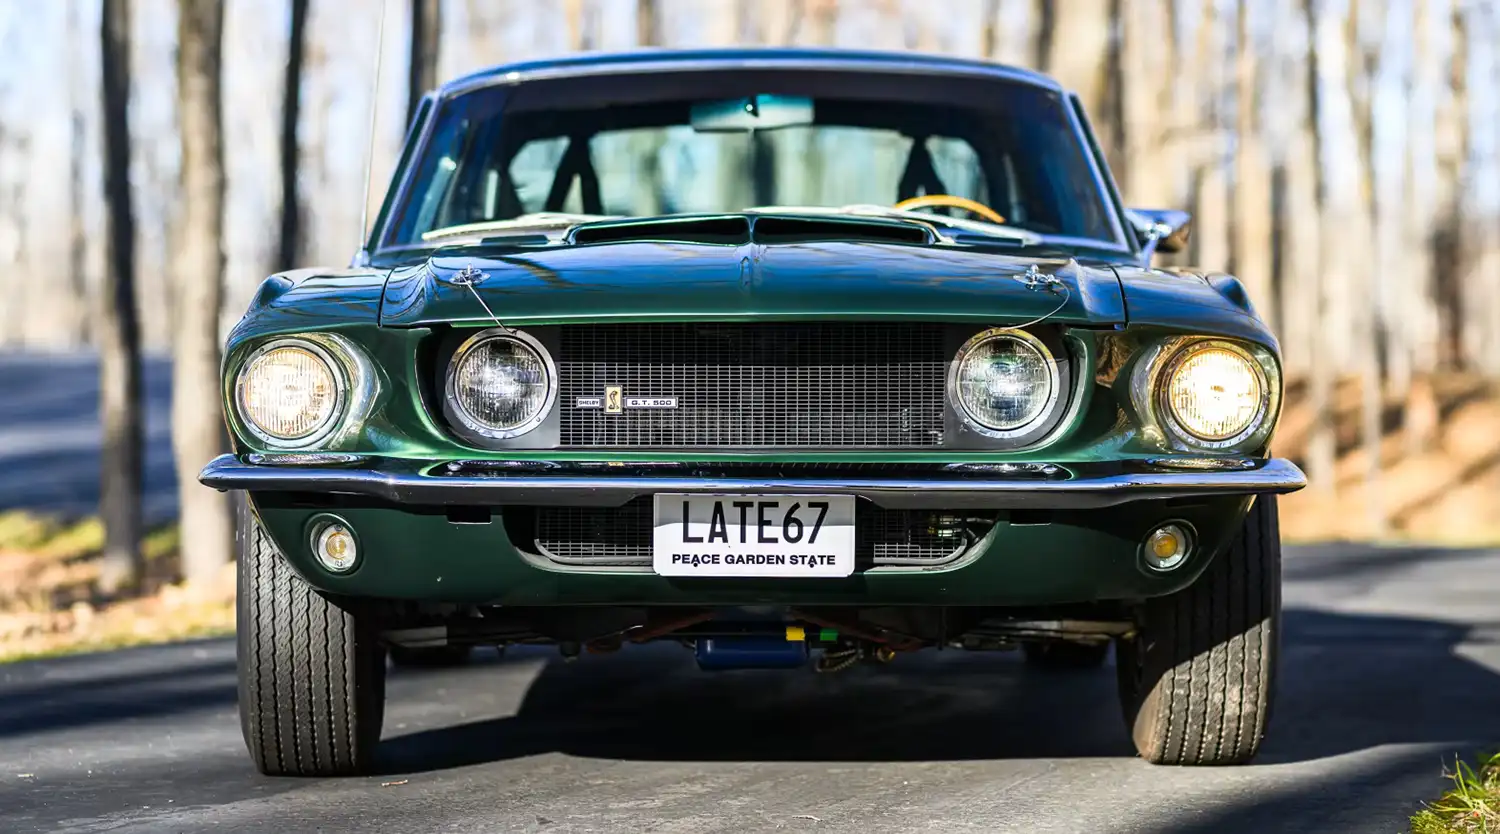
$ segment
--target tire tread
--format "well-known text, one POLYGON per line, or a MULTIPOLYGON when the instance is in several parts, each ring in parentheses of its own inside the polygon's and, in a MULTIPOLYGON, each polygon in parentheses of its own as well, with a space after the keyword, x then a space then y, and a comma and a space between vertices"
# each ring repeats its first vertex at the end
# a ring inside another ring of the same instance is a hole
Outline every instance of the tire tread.
POLYGON ((333 776, 364 772, 369 766, 383 716, 385 664, 374 631, 351 602, 324 597, 294 573, 242 499, 238 519, 239 565, 238 638, 241 724, 246 746, 259 770, 269 775, 333 776))
POLYGON ((1264 496, 1256 500, 1230 547, 1210 564, 1191 586, 1167 597, 1147 601, 1138 635, 1121 643, 1118 655, 1121 695, 1128 724, 1141 757, 1162 764, 1236 764, 1251 760, 1258 750, 1265 733, 1270 710, 1280 613, 1280 544, 1275 497, 1264 496))

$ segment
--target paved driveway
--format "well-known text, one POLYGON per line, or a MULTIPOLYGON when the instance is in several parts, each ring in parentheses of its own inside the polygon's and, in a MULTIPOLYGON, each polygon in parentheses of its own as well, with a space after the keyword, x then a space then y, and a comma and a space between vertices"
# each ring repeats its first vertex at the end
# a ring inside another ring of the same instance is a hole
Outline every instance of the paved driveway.
MULTIPOLYGON (((0 352, 0 510, 26 509, 77 517, 97 511, 100 434, 98 415, 98 365, 91 355, 0 352)), ((149 523, 160 523, 176 515, 175 478, 170 447, 170 366, 164 358, 154 356, 144 363, 143 396, 146 407, 146 446, 143 505, 149 523)))
POLYGON ((1284 671, 1272 739, 1255 766, 1211 770, 1156 768, 1133 758, 1119 721, 1110 670, 1052 677, 1027 671, 1014 655, 930 653, 840 675, 696 672, 685 649, 659 645, 564 665, 542 649, 517 651, 456 672, 393 673, 380 776, 345 780, 266 779, 255 774, 238 738, 232 643, 218 641, 0 666, 0 831, 152 832, 173 831, 738 832, 1218 832, 1399 832, 1418 801, 1440 791, 1443 760, 1500 742, 1500 552, 1338 547, 1296 548, 1289 556, 1284 671))

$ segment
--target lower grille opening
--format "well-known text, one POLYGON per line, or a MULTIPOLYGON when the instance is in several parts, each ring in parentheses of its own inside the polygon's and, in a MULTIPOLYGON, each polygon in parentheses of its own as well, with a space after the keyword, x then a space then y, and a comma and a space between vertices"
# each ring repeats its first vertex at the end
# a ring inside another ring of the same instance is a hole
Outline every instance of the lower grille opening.
MULTIPOLYGON (((575 507, 512 507, 505 510, 505 525, 514 547, 563 566, 650 567, 652 560, 652 498, 642 497, 615 508, 575 507)), ((936 566, 956 561, 987 534, 996 521, 996 512, 966 511, 892 510, 861 501, 856 510, 856 569, 886 566, 936 566)))

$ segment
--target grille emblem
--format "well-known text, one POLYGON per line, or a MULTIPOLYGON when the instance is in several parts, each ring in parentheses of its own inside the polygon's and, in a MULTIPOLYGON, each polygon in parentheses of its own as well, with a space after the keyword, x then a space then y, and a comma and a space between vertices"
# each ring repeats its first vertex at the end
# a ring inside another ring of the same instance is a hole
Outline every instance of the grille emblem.
POLYGON ((575 398, 574 409, 600 409, 607 414, 621 414, 626 409, 677 409, 679 401, 677 397, 642 397, 634 396, 628 397, 624 395, 622 386, 606 386, 604 397, 581 396, 575 398))

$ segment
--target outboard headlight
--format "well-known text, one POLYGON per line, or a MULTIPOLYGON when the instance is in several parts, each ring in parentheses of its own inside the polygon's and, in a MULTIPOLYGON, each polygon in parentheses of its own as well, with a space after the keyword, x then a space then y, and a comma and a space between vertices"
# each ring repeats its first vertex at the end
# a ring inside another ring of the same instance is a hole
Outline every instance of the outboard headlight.
POLYGON ((1040 340, 1028 333, 1017 330, 991 330, 975 336, 959 352, 952 385, 954 398, 962 412, 980 428, 993 435, 1006 436, 1022 433, 1050 413, 1059 396, 1060 383, 1056 363, 1050 351, 1040 340))
POLYGON ((1208 447, 1230 446, 1254 433, 1265 419, 1269 404, 1268 380, 1259 362, 1237 345, 1221 341, 1203 341, 1188 345, 1171 358, 1162 377, 1160 396, 1164 406, 1162 410, 1172 429, 1197 445, 1208 447))
POLYGON ((342 368, 323 346, 307 339, 287 338, 270 342, 256 350, 241 366, 235 383, 235 403, 239 417, 249 431, 270 446, 286 449, 303 448, 314 445, 328 436, 343 415, 348 387, 342 368))
POLYGON ((491 328, 465 341, 454 354, 447 370, 445 392, 453 415, 470 431, 490 439, 508 439, 529 431, 541 423, 550 409, 556 396, 556 374, 550 357, 535 339, 519 331, 491 328))

